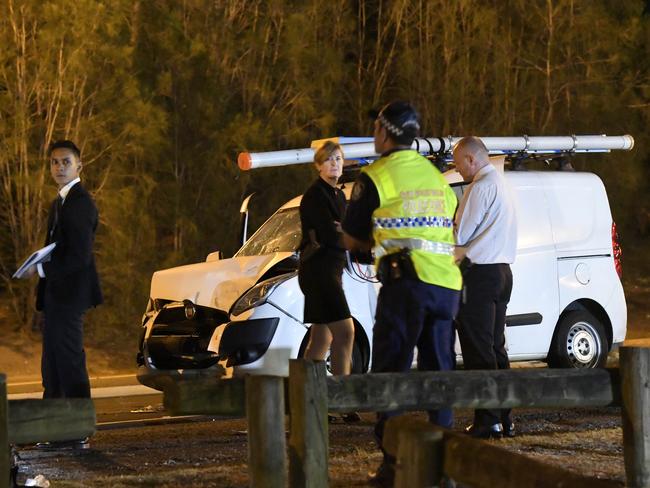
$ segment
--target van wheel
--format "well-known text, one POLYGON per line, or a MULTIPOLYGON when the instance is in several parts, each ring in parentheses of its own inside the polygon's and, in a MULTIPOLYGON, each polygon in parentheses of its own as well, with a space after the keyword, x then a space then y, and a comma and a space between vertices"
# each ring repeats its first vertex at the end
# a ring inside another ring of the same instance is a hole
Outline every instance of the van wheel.
POLYGON ((603 325, 593 316, 589 313, 584 311, 570 311, 560 321, 557 326, 548 356, 548 366, 559 368, 589 368, 604 367, 607 358, 608 344, 603 325))
MULTIPOLYGON (((357 340, 355 339, 353 346, 352 355, 351 374, 360 374, 364 373, 363 366, 363 356, 357 340)), ((311 332, 309 328, 302 341, 299 349, 298 358, 303 358, 306 348, 308 344, 311 332)), ((329 350, 325 359, 327 372, 330 376, 332 374, 331 365, 331 358, 329 350)))

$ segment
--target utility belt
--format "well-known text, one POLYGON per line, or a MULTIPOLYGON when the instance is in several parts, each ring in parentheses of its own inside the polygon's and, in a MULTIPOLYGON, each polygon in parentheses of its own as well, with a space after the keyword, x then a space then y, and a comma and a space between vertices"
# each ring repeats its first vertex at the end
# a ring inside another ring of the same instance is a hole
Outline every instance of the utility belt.
POLYGON ((380 245, 374 248, 375 256, 381 258, 379 264, 377 275, 382 284, 392 283, 404 278, 413 279, 418 279, 411 255, 411 250, 419 250, 428 252, 433 254, 448 255, 453 255, 454 249, 454 245, 448 243, 431 241, 423 239, 413 238, 383 240, 380 245), (394 249, 396 248, 400 249, 398 251, 387 253, 386 249, 394 249))

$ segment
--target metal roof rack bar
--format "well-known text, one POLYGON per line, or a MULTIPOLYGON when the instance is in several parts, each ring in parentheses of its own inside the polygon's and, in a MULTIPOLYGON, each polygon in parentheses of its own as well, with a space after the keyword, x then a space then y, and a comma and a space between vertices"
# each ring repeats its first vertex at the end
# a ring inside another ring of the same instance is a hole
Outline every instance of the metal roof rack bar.
MULTIPOLYGON (((635 141, 631 135, 610 136, 602 135, 539 136, 481 137, 491 155, 536 154, 586 153, 596 153, 609 152, 613 150, 632 150, 635 141)), ((253 153, 243 152, 238 155, 238 163, 241 170, 248 170, 257 168, 309 163, 313 162, 315 149, 309 148, 253 153)), ((442 153, 450 153, 453 147, 462 137, 458 136, 417 138, 411 147, 425 155, 438 156, 442 153)), ((374 150, 374 142, 342 144, 346 159, 373 159, 379 156, 374 150)))

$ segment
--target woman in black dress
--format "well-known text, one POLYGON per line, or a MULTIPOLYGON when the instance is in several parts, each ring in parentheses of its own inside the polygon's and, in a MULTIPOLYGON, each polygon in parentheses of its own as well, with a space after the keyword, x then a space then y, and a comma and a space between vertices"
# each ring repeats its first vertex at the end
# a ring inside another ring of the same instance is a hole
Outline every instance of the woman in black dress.
POLYGON ((342 232, 340 223, 344 215, 346 203, 344 193, 335 186, 343 170, 343 154, 340 146, 328 140, 315 154, 314 159, 319 177, 304 194, 300 206, 300 213, 303 239, 300 247, 299 284, 305 297, 304 314, 304 323, 312 323, 310 339, 305 352, 305 359, 324 360, 328 351, 331 347, 331 372, 336 375, 350 374, 353 343, 354 339, 354 326, 342 286, 342 273, 346 263, 345 249, 342 242, 342 232))

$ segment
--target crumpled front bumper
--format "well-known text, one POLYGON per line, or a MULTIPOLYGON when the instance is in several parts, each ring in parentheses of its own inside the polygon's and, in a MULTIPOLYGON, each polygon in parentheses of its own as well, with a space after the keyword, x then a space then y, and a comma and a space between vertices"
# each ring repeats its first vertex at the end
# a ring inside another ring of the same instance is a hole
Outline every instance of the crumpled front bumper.
POLYGON ((197 379, 205 378, 220 379, 231 377, 231 370, 226 369, 222 364, 217 364, 205 369, 181 369, 177 370, 159 369, 145 365, 138 366, 136 373, 137 380, 143 385, 160 391, 164 391, 165 387, 180 380, 197 379))
POLYGON ((274 336, 280 319, 276 316, 267 318, 251 319, 239 321, 233 321, 227 324, 222 333, 218 349, 218 356, 221 362, 225 360, 228 367, 249 364, 257 360, 266 353, 274 336))

